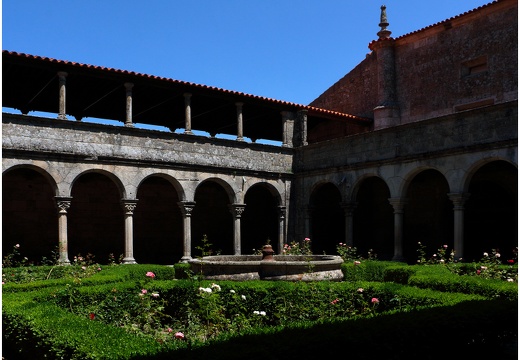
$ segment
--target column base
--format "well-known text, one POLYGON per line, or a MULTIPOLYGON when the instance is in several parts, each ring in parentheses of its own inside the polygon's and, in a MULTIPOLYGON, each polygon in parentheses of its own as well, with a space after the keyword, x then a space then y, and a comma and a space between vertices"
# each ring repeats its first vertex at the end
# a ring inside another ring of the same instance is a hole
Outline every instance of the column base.
POLYGON ((392 261, 401 262, 405 262, 406 259, 401 255, 396 255, 392 257, 392 261))
POLYGON ((192 257, 190 256, 183 256, 180 260, 179 262, 182 263, 186 263, 190 260, 192 260, 192 257))
POLYGON ((137 264, 137 263, 133 257, 125 257, 124 259, 123 257, 122 263, 125 264, 137 264))
POLYGON ((58 265, 65 266, 71 265, 70 264, 70 263, 69 259, 58 259, 57 261, 58 265))

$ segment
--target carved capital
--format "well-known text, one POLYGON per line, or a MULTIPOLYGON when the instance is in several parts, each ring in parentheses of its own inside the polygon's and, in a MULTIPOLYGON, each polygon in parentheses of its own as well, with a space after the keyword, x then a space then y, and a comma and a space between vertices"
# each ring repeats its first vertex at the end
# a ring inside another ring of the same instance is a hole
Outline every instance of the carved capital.
POLYGON ((405 198, 389 198, 388 200, 391 205, 392 205, 394 209, 394 213, 403 213, 404 211, 404 207, 408 202, 409 201, 405 198))
POLYGON ((186 217, 190 217, 195 206, 195 202, 183 201, 181 201, 177 203, 179 205, 182 215, 186 217))
POLYGON ((125 212, 125 215, 133 215, 133 213, 137 205, 137 199, 133 200, 127 199, 123 199, 122 198, 121 203, 125 212))
POLYGON ((230 203, 229 208, 231 212, 235 218, 240 218, 245 209, 246 205, 244 204, 231 204, 230 203))
POLYGON ((57 197, 59 196, 55 197, 56 203, 58 209, 58 213, 61 214, 67 214, 67 213, 68 208, 70 208, 72 197, 57 197))
POLYGON ((345 213, 345 215, 352 216, 354 211, 357 207, 358 203, 356 202, 348 201, 350 202, 343 202, 340 204, 343 209, 345 213))
POLYGON ((278 215, 280 220, 285 219, 286 213, 286 206, 279 206, 277 207, 278 213, 278 215))
POLYGON ((470 194, 468 193, 448 193, 448 195, 449 199, 453 202, 454 206, 454 210, 464 210, 464 205, 467 200, 470 196, 470 194))

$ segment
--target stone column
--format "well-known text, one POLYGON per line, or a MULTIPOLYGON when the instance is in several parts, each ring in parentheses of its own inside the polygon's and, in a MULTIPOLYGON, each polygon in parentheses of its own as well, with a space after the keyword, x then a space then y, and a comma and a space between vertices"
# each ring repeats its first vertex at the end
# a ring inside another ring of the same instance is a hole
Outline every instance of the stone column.
POLYGON ((348 246, 352 247, 353 245, 353 213, 357 206, 357 202, 343 202, 341 205, 344 211, 345 219, 345 244, 348 246))
POLYGON ((132 100, 133 102, 132 95, 132 89, 134 85, 133 83, 128 82, 124 84, 126 91, 126 117, 124 126, 129 127, 134 127, 132 115, 132 100))
POLYGON ((282 111, 281 113, 282 117, 283 133, 283 138, 282 147, 293 147, 294 125, 294 113, 289 111, 282 111))
POLYGON ((279 223, 278 238, 278 253, 280 254, 282 251, 286 242, 286 233, 285 229, 286 229, 285 223, 286 219, 286 206, 278 206, 278 219, 279 223))
POLYGON ((55 197, 56 202, 58 209, 58 232, 59 252, 59 256, 58 263, 62 265, 69 265, 70 261, 68 257, 68 244, 67 209, 70 207, 72 198, 70 197, 55 197))
POLYGON ((400 113, 396 88, 395 59, 395 40, 390 36, 392 32, 387 29, 389 25, 386 14, 386 5, 381 6, 381 18, 379 26, 382 28, 377 34, 379 39, 370 44, 369 48, 375 52, 377 56, 377 106, 373 109, 374 113, 374 130, 385 128, 400 124, 400 113))
POLYGON ((236 102, 237 116, 237 136, 236 140, 239 141, 244 141, 243 136, 243 115, 242 111, 243 103, 241 102, 236 102))
POLYGON ((311 206, 307 206, 305 210, 305 232, 304 236, 312 239, 313 235, 312 234, 312 215, 313 207, 311 206))
POLYGON ((308 110, 301 110, 297 112, 297 117, 295 125, 295 133, 294 146, 298 147, 308 145, 307 138, 307 122, 308 110))
POLYGON ((184 93, 185 111, 185 129, 184 133, 187 134, 192 134, 191 123, 191 98, 192 94, 190 93, 184 93))
POLYGON ((67 72, 61 72, 61 71, 57 73, 59 80, 59 108, 58 119, 62 120, 66 120, 67 119, 66 114, 66 82, 67 72))
POLYGON ((245 209, 246 204, 232 204, 228 206, 234 218, 234 255, 241 255, 241 218, 242 214, 245 209))
POLYGON ((183 201, 178 202, 183 218, 183 231, 184 235, 183 246, 183 257, 181 258, 181 262, 186 262, 192 259, 191 252, 191 218, 192 212, 195 206, 195 202, 183 201))
POLYGON ((456 258, 464 258, 464 211, 464 207, 465 201, 469 198, 470 194, 468 193, 449 193, 448 195, 449 199, 453 202, 454 206, 454 249, 456 258))
POLYGON ((394 255, 392 260, 399 261, 404 261, 403 248, 403 228, 404 210, 407 200, 403 198, 391 198, 388 199, 390 203, 394 209, 394 255))
POLYGON ((125 254, 123 260, 123 264, 137 264, 133 256, 133 212, 137 205, 137 200, 123 199, 121 201, 123 208, 125 212, 125 254))

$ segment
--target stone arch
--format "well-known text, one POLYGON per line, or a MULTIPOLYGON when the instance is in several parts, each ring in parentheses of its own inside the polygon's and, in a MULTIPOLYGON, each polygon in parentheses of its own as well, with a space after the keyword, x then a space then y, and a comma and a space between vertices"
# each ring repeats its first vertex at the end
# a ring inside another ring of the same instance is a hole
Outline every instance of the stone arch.
POLYGON ((385 179, 380 176, 376 173, 372 172, 368 173, 366 173, 358 177, 355 181, 352 187, 350 198, 352 201, 356 201, 356 199, 361 188, 366 180, 375 178, 379 179, 384 182, 387 188, 389 188, 389 187, 385 179))
POLYGON ((3 174, 7 174, 11 172, 11 171, 15 171, 19 169, 29 169, 34 171, 38 173, 44 178, 45 178, 49 185, 53 187, 53 191, 57 196, 58 194, 58 188, 56 180, 54 178, 49 172, 42 168, 38 166, 31 164, 19 164, 8 168, 3 171, 3 174))
POLYGON ((454 248, 453 233, 453 205, 448 196, 450 190, 449 185, 444 175, 436 169, 422 167, 407 177, 406 186, 403 193, 406 203, 404 209, 403 252, 406 262, 415 263, 418 255, 419 242, 425 247, 426 255, 431 257, 442 245, 447 245, 450 250, 454 248))
POLYGON ((491 253, 491 249, 498 249, 504 261, 515 256, 514 250, 518 245, 518 178, 517 167, 508 161, 493 159, 487 159, 474 165, 469 172, 468 180, 466 183, 469 196, 465 204, 464 260, 469 261, 480 260, 485 252, 491 253))
POLYGON ((121 180, 113 173, 109 171, 102 169, 94 168, 82 172, 76 175, 71 183, 70 188, 70 192, 72 195, 72 190, 77 180, 83 176, 89 174, 93 173, 98 174, 105 176, 113 182, 117 189, 119 193, 120 199, 126 198, 126 190, 121 180))
POLYGON ((124 187, 116 176, 104 170, 95 169, 83 172, 76 177, 71 185, 71 194, 72 198, 71 205, 68 211, 68 233, 69 257, 72 261, 74 256, 80 254, 84 256, 91 254, 95 256, 94 260, 101 264, 109 262, 110 253, 117 257, 124 253, 124 213, 121 201, 125 194, 124 187))
POLYGON ((250 254, 259 249, 269 241, 275 251, 280 254, 281 249, 278 248, 279 230, 279 209, 281 198, 279 193, 274 186, 266 182, 258 182, 248 188, 245 194, 244 201, 246 205, 241 220, 241 240, 242 244, 241 248, 243 254, 250 254))
POLYGON ((178 195, 179 199, 179 201, 183 201, 186 200, 186 194, 185 190, 182 185, 176 178, 171 176, 171 175, 163 173, 153 173, 149 174, 139 181, 138 188, 142 185, 141 184, 147 180, 152 177, 157 178, 161 178, 168 182, 174 188, 178 195))
POLYGON ((235 191, 233 187, 230 183, 223 179, 218 177, 208 177, 199 183, 196 188, 195 193, 200 187, 208 182, 212 182, 217 184, 222 187, 222 188, 225 192, 227 194, 229 203, 235 203, 237 200, 237 196, 235 191))
POLYGON ((201 250, 196 248, 202 246, 202 238, 206 236, 211 245, 210 249, 213 253, 230 254, 234 254, 234 244, 233 216, 229 207, 233 204, 236 198, 231 186, 223 180, 218 178, 208 178, 200 183, 195 190, 195 206, 192 213, 192 246, 191 253, 195 256, 201 256, 201 250))
POLYGON ((444 177, 443 172, 436 168, 431 166, 422 165, 415 167, 403 176, 401 183, 397 187, 398 190, 396 195, 405 199, 408 195, 410 186, 413 180, 421 173, 428 170, 435 171, 440 174, 444 177))
POLYGON ((14 166, 4 171, 2 177, 2 251, 4 256, 12 252, 13 248, 16 244, 20 245, 19 251, 22 258, 27 257, 29 262, 39 264, 44 259, 52 260, 57 253, 58 241, 58 220, 56 202, 57 184, 49 173, 39 167, 27 164, 14 166))
POLYGON ((512 167, 518 170, 516 163, 510 161, 510 160, 497 157, 486 157, 472 164, 467 171, 465 176, 463 180, 463 184, 462 187, 465 192, 468 192, 471 183, 474 178, 474 175, 485 166, 491 163, 501 163, 508 164, 512 167))
POLYGON ((353 193, 356 205, 353 215, 353 244, 357 249, 358 253, 364 257, 367 256, 369 251, 379 259, 384 260, 392 260, 394 248, 393 219, 393 209, 388 200, 390 197, 390 190, 387 184, 381 177, 374 175, 365 175, 356 184, 353 193))
POLYGON ((313 187, 309 200, 310 222, 310 235, 313 252, 317 254, 334 254, 336 251, 336 246, 345 239, 345 219, 344 212, 342 208, 342 195, 337 186, 330 182, 321 182, 313 187))
POLYGON ((247 196, 247 192, 253 187, 261 186, 265 188, 269 193, 269 194, 275 198, 276 202, 279 205, 283 205, 281 189, 274 184, 270 182, 266 181, 259 181, 249 185, 244 189, 247 196))
POLYGON ((137 191, 137 205, 133 213, 134 237, 134 257, 137 263, 148 263, 168 265, 178 262, 183 254, 183 217, 178 203, 183 199, 182 188, 177 180, 168 175, 159 173, 149 175, 140 182, 137 191))

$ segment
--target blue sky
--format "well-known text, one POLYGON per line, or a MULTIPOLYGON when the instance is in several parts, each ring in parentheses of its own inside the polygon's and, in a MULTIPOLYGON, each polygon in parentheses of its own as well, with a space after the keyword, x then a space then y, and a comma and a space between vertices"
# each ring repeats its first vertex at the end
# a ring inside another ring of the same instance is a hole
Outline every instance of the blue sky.
POLYGON ((460 14, 491 2, 483 0, 444 0, 428 1, 406 0, 209 0, 150 0, 146 1, 122 0, 2 0, 2 49, 71 61, 133 71, 218 87, 271 98, 303 104, 308 104, 358 64, 369 51, 368 44, 376 38, 381 5, 385 3, 392 36, 397 37, 460 14))

